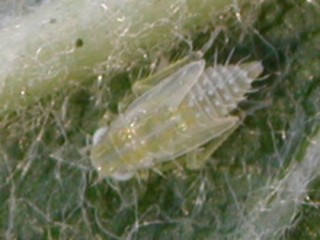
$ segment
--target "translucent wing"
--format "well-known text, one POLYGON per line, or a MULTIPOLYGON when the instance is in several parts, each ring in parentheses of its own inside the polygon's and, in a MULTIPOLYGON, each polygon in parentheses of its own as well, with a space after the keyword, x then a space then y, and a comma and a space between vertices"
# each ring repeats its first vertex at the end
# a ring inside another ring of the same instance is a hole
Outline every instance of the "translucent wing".
POLYGON ((148 111, 150 109, 154 109, 160 106, 166 106, 172 108, 178 107, 181 102, 193 86, 196 83, 203 72, 205 66, 205 62, 203 60, 199 60, 191 63, 185 66, 176 72, 169 76, 160 83, 137 99, 127 108, 126 114, 130 115, 138 112, 142 110, 148 111))
POLYGON ((175 139, 174 143, 172 148, 176 150, 176 154, 172 158, 178 157, 192 150, 197 148, 213 139, 221 136, 228 131, 234 127, 239 122, 239 118, 235 116, 230 116, 213 121, 209 124, 205 126, 197 127, 194 128, 190 131, 188 131, 188 137, 179 138, 175 139))

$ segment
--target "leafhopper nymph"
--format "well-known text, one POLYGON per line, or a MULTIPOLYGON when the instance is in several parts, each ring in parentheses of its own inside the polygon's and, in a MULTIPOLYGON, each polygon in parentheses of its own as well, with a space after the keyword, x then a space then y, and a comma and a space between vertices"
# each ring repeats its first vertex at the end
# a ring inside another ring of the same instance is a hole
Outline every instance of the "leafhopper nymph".
POLYGON ((245 98, 245 94, 250 91, 252 82, 262 73, 263 69, 261 62, 252 62, 233 65, 219 65, 205 68, 205 60, 198 60, 185 65, 148 90, 130 104, 126 110, 113 121, 108 129, 104 128, 97 130, 94 137, 91 158, 93 164, 97 169, 101 177, 111 177, 117 180, 129 180, 138 170, 150 168, 161 162, 172 160, 186 154, 191 154, 201 146, 211 141, 215 142, 211 147, 210 154, 199 156, 207 158, 233 131, 240 122, 240 118, 229 113, 236 108, 238 103, 245 98))

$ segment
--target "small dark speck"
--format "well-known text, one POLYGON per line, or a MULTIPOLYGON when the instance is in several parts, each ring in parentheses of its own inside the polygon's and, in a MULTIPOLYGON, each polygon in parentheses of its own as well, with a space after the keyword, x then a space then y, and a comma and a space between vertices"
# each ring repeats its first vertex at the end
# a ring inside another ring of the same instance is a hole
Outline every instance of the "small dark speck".
POLYGON ((76 40, 75 47, 78 48, 82 47, 84 44, 83 40, 80 38, 76 40))
POLYGON ((50 24, 53 24, 57 22, 57 19, 53 18, 52 17, 49 21, 50 24))

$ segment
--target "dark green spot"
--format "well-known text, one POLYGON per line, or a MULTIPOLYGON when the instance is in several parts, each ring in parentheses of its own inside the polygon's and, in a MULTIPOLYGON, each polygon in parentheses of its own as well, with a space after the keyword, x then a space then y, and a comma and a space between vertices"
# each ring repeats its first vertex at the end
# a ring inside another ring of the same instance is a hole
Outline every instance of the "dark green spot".
POLYGON ((84 44, 83 40, 80 38, 76 40, 75 47, 78 48, 82 47, 84 44))

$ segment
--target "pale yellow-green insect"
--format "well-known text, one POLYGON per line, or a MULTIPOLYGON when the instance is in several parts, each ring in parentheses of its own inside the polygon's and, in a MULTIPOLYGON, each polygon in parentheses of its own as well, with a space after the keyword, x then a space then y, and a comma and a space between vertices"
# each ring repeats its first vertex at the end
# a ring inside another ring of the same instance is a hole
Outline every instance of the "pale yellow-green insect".
POLYGON ((230 112, 236 108, 238 103, 245 98, 245 94, 250 91, 252 82, 262 73, 263 69, 261 62, 253 62, 234 65, 219 65, 205 68, 204 60, 198 60, 190 63, 181 68, 147 91, 131 103, 123 114, 119 115, 111 124, 109 128, 99 128, 93 136, 93 147, 91 153, 92 164, 97 168, 101 177, 111 177, 117 180, 129 180, 138 170, 150 168, 161 162, 172 160, 186 154, 196 153, 197 149, 204 144, 213 141, 210 154, 198 156, 208 158, 211 154, 233 131, 240 121, 239 117, 230 115, 230 112))

